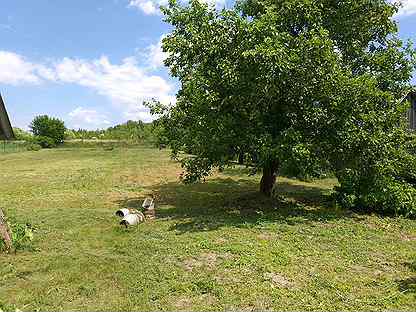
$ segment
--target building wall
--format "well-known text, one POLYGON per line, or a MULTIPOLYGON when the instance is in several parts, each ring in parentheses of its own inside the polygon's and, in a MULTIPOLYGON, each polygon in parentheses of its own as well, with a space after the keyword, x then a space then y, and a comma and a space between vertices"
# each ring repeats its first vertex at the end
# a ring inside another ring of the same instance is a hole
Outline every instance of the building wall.
POLYGON ((416 92, 411 92, 406 98, 406 100, 410 102, 410 107, 407 114, 409 126, 410 129, 415 130, 416 130, 416 92))
POLYGON ((0 93, 0 140, 9 140, 14 138, 14 136, 13 132, 7 112, 5 108, 4 103, 0 93))

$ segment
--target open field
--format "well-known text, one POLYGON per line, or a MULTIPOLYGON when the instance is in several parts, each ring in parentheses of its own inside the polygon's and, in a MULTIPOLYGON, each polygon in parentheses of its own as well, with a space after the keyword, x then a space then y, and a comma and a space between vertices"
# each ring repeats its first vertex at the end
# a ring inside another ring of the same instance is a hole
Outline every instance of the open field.
POLYGON ((22 222, 30 222, 36 230, 32 250, 19 251, 16 255, 0 254, 0 309, 30 311, 41 310, 102 311, 133 310, 299 310, 416 310, 416 220, 362 215, 335 209, 327 197, 335 180, 325 180, 309 183, 283 178, 279 180, 279 200, 264 199, 256 193, 259 176, 247 177, 243 168, 230 169, 212 176, 205 183, 186 186, 178 183, 179 165, 169 159, 168 152, 143 147, 105 151, 101 149, 60 149, 0 155, 0 204, 10 216, 22 222), (120 227, 114 213, 119 207, 138 207, 145 195, 155 194, 157 202, 157 219, 127 230, 120 227))

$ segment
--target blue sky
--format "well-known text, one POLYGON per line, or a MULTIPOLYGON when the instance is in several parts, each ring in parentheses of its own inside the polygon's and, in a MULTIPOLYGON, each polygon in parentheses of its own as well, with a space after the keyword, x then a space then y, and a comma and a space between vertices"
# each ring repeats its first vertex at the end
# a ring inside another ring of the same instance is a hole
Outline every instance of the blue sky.
MULTIPOLYGON (((161 37, 169 31, 169 26, 163 22, 158 7, 164 0, 79 0, 63 1, 41 0, 32 1, 22 0, 0 0, 0 91, 5 101, 11 119, 14 126, 26 128, 35 115, 46 114, 62 118, 69 127, 93 129, 106 127, 132 119, 151 120, 148 111, 141 105, 142 101, 154 97, 166 102, 173 102, 177 84, 169 75, 163 65, 164 55, 160 48, 161 37)), ((399 23, 401 38, 416 41, 416 0, 405 0, 401 11, 396 18, 399 23)), ((211 0, 221 6, 225 5, 225 0, 211 0)))

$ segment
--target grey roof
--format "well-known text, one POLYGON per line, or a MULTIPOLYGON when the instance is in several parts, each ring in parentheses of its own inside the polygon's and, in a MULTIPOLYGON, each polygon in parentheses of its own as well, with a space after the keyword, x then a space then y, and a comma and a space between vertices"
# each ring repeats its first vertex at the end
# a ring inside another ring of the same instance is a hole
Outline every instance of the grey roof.
POLYGON ((0 93, 0 140, 9 140, 14 139, 14 135, 13 131, 7 112, 2 98, 0 93))

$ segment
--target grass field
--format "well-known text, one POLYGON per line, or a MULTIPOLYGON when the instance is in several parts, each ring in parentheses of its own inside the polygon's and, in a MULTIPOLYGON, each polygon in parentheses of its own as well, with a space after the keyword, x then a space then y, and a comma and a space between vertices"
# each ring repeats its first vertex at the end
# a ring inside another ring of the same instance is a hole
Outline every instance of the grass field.
POLYGON ((416 220, 363 215, 335 209, 327 197, 335 180, 325 180, 309 183, 283 178, 279 179, 279 199, 271 200, 261 197, 256 193, 259 176, 248 177, 243 168, 230 169, 212 176, 205 183, 185 186, 178 182, 180 167, 169 158, 168 152, 143 147, 111 150, 66 148, 0 155, 0 204, 10 216, 22 222, 30 222, 36 230, 32 250, 19 251, 15 254, 0 254, 0 310, 46 311, 199 310, 416 310, 416 220), (145 196, 155 194, 157 203, 157 219, 127 230, 120 227, 114 213, 119 207, 138 207, 145 196))

